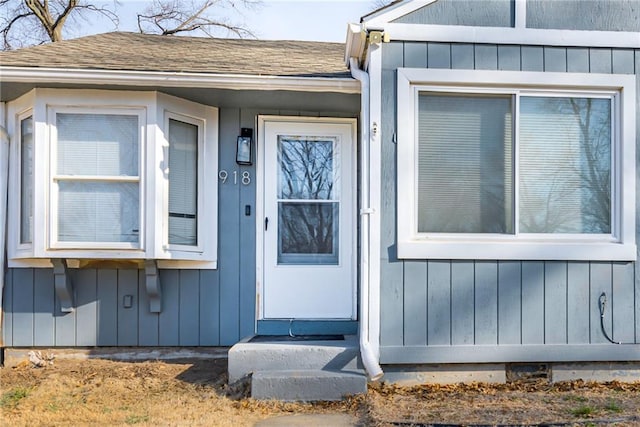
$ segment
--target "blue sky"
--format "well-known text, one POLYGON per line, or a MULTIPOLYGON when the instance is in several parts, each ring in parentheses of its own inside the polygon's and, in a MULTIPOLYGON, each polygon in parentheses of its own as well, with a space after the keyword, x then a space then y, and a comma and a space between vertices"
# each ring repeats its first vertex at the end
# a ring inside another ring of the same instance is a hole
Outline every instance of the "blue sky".
MULTIPOLYGON (((263 0, 260 6, 252 10, 245 10, 238 14, 231 10, 224 10, 228 17, 235 23, 244 23, 259 39, 284 40, 305 40, 345 42, 347 23, 359 23, 359 18, 376 8, 374 0, 263 0)), ((136 12, 143 9, 148 0, 120 0, 119 12, 120 18, 119 31, 137 31, 136 18, 136 12)), ((105 20, 102 22, 92 22, 84 28, 84 34, 112 31, 114 26, 105 20)))

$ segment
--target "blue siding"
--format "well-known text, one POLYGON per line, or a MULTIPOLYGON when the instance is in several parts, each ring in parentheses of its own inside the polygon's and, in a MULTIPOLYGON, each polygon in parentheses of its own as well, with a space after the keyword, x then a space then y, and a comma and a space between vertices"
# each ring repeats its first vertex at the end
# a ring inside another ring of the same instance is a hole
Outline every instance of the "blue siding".
POLYGON ((583 0, 562 1, 552 0, 526 0, 526 26, 530 28, 555 29, 618 31, 640 31, 640 9, 637 0, 615 0, 605 1, 583 0))
POLYGON ((501 27, 513 27, 515 19, 514 0, 440 0, 395 20, 396 23, 421 24, 454 25, 484 26, 501 27))
MULTIPOLYGON (((335 99, 321 94, 299 95, 295 98, 305 99, 311 111, 220 107, 219 168, 230 174, 226 184, 215 182, 204 185, 219 185, 219 207, 218 270, 165 269, 160 271, 162 294, 162 313, 150 313, 144 271, 126 266, 119 268, 103 267, 70 269, 70 276, 74 284, 75 311, 63 314, 54 293, 52 269, 13 268, 8 270, 4 294, 3 343, 7 346, 229 346, 256 331, 255 306, 256 179, 254 166, 240 166, 235 163, 236 139, 242 126, 256 130, 256 116, 262 114, 278 115, 356 117, 359 107, 358 95, 338 95, 335 99), (241 179, 243 171, 249 173, 250 183, 243 186, 241 179), (124 307, 124 297, 132 297, 132 307, 124 307), (341 99, 340 106, 332 104, 332 100, 341 99), (250 215, 245 215, 245 206, 250 206, 250 215), (238 179, 234 183, 234 171, 238 179)), ((263 102, 268 93, 262 93, 254 102, 263 102)), ((286 103, 279 99, 272 102, 281 107, 286 103)), ((245 92, 238 92, 238 97, 244 100, 245 92)))
POLYGON ((596 49, 531 46, 509 46, 432 43, 409 43, 393 42, 382 46, 382 114, 381 293, 381 362, 386 363, 419 363, 580 360, 638 360, 640 353, 629 350, 629 346, 615 346, 608 344, 600 329, 599 296, 604 291, 607 296, 605 326, 616 341, 640 343, 640 281, 636 272, 637 262, 626 262, 462 261, 398 260, 395 254, 396 204, 396 178, 395 149, 392 138, 396 131, 396 69, 405 66, 417 67, 425 63, 432 68, 491 69, 560 72, 635 73, 640 67, 640 52, 627 49, 596 49))

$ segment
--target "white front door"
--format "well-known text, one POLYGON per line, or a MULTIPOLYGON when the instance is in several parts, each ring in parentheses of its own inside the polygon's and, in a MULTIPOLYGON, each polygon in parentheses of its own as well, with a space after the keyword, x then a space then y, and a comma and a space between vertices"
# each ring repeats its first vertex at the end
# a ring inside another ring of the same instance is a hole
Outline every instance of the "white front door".
POLYGON ((258 189, 259 214, 258 221, 258 278, 262 280, 258 302, 260 308, 259 319, 355 319, 355 272, 356 238, 355 145, 356 121, 352 119, 324 119, 281 117, 259 117, 259 173, 262 179, 258 189))

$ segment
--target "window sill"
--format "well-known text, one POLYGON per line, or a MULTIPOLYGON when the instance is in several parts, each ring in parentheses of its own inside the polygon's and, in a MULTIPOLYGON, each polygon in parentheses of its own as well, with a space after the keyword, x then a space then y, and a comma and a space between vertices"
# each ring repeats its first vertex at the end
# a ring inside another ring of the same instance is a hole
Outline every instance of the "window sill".
MULTIPOLYGON (((98 259, 94 258, 67 258, 68 267, 74 269, 90 268, 103 269, 118 269, 129 268, 144 269, 144 259, 139 258, 135 259, 112 258, 102 258, 98 259)), ((165 260, 157 259, 157 265, 159 269, 192 269, 217 270, 217 261, 170 260, 165 260)), ((52 268, 54 264, 50 261, 54 258, 11 258, 7 263, 9 268, 52 268)))
POLYGON ((635 261, 637 257, 636 244, 614 243, 610 242, 560 241, 549 242, 531 241, 506 242, 486 241, 470 241, 420 240, 414 240, 398 241, 397 255, 399 259, 441 259, 506 260, 549 260, 572 261, 635 261))

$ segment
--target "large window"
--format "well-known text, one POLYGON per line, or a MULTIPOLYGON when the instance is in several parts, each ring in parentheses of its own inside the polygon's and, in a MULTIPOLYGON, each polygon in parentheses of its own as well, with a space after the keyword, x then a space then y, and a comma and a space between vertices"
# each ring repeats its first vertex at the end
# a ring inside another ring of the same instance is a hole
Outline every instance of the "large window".
POLYGON ((20 137, 12 152, 12 164, 20 166, 11 174, 12 186, 9 220, 17 226, 9 228, 10 259, 14 261, 45 258, 100 259, 162 259, 178 267, 215 268, 217 255, 217 186, 204 186, 205 180, 216 183, 217 165, 217 109, 155 92, 70 91, 38 88, 9 105, 10 115, 16 119, 9 131, 20 137))
POLYGON ((406 69, 399 71, 398 148, 398 255, 408 258, 555 259, 635 259, 634 191, 635 155, 633 81, 625 76, 609 76, 500 72, 468 72, 406 69))

